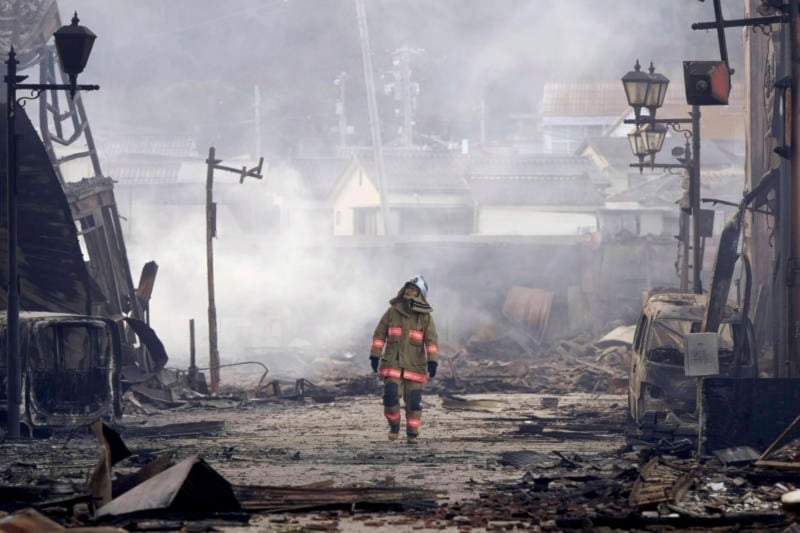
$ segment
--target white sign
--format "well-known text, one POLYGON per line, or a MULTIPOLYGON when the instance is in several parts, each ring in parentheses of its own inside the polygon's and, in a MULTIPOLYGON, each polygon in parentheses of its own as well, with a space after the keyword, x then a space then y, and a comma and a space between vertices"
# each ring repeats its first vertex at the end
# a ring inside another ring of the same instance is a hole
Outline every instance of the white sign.
POLYGON ((719 374, 718 339, 717 333, 690 333, 685 336, 686 355, 684 367, 686 376, 706 376, 719 374))

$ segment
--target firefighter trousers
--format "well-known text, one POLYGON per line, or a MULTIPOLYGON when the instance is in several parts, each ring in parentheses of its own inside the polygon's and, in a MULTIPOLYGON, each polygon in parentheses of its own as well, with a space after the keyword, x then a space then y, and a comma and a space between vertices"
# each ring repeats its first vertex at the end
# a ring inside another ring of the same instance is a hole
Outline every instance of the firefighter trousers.
POLYGON ((384 408, 384 415, 390 425, 390 431, 398 433, 401 423, 400 400, 401 395, 405 406, 406 432, 408 437, 417 437, 419 433, 422 407, 421 403, 423 383, 404 379, 386 377, 384 381, 384 394, 383 398, 384 408))

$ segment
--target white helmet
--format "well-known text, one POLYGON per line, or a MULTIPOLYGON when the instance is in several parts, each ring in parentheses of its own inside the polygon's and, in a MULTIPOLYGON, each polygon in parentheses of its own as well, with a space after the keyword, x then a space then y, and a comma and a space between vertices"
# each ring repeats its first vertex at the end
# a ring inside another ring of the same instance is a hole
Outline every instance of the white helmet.
POLYGON ((428 285, 422 275, 417 275, 408 280, 405 285, 409 285, 410 284, 418 288, 423 298, 427 298, 428 285))

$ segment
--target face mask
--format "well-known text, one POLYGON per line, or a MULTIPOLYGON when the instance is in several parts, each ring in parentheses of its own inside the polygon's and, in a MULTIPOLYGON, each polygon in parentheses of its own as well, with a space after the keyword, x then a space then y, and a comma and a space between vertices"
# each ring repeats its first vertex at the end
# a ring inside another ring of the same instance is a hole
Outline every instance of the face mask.
POLYGON ((403 293, 403 297, 407 299, 412 299, 418 296, 419 294, 419 289, 415 287, 406 287, 403 293))

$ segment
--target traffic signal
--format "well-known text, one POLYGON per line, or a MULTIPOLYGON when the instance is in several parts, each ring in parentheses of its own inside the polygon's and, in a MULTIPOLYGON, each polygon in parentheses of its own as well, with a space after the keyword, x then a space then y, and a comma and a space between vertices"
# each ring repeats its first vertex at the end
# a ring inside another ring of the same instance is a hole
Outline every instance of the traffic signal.
POLYGON ((727 105, 730 93, 730 73, 727 63, 723 61, 683 61, 686 98, 689 105, 727 105))

